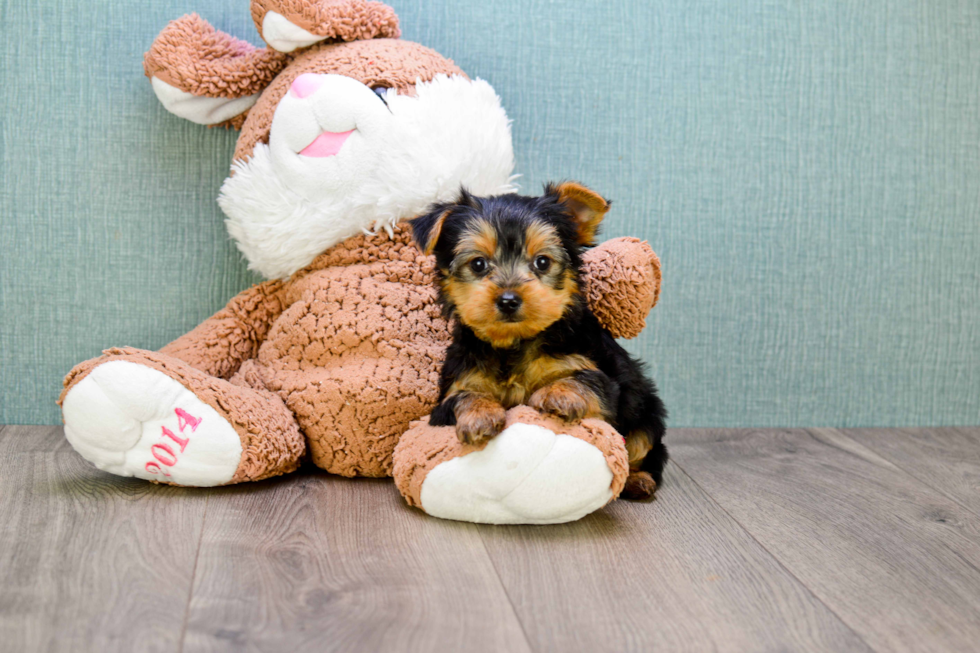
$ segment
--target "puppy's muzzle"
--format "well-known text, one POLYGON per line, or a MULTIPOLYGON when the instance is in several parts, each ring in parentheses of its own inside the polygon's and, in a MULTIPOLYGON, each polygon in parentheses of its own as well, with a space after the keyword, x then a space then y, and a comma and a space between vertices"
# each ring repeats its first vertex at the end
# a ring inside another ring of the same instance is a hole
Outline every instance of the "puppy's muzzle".
POLYGON ((501 314, 507 317, 512 317, 519 311, 523 303, 521 296, 515 292, 509 290, 504 292, 497 298, 496 305, 501 314))

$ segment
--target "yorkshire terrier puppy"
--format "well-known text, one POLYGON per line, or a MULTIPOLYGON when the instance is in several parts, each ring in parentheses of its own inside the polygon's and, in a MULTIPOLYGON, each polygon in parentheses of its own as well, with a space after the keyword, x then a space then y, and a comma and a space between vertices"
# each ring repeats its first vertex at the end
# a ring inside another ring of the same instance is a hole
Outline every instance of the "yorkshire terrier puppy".
POLYGON ((668 457, 663 441, 666 413, 653 382, 645 375, 642 363, 629 355, 602 326, 590 310, 579 286, 583 251, 592 245, 610 203, 592 190, 571 182, 546 186, 543 197, 513 195, 479 198, 462 191, 458 201, 434 205, 427 214, 412 220, 413 236, 422 250, 435 254, 440 297, 447 317, 456 319, 452 339, 441 374, 439 404, 429 418, 432 425, 454 425, 462 443, 480 444, 503 430, 506 409, 522 403, 570 422, 596 416, 612 424, 625 438, 631 470, 622 496, 638 500, 653 496, 668 457))

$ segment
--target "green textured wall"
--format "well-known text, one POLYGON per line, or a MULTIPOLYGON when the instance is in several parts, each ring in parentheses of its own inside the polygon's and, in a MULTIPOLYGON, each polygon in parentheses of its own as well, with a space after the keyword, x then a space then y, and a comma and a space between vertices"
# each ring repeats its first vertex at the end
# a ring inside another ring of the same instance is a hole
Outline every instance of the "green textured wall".
MULTIPOLYGON (((535 192, 549 178, 579 178, 616 200, 605 234, 643 236, 662 255, 665 293, 644 334, 629 346, 650 361, 676 425, 885 425, 980 423, 980 3, 926 0, 643 2, 417 0, 392 3, 401 15, 404 37, 434 47, 495 86, 514 121, 515 146, 524 189, 535 192)), ((73 364, 116 344, 156 348, 189 329, 253 281, 226 235, 214 198, 229 164, 236 134, 187 124, 161 109, 141 71, 141 55, 167 20, 195 10, 221 29, 258 43, 245 0, 94 0, 73 4, 51 0, 2 0, 0 287, 0 423, 56 423, 60 378, 73 364)))

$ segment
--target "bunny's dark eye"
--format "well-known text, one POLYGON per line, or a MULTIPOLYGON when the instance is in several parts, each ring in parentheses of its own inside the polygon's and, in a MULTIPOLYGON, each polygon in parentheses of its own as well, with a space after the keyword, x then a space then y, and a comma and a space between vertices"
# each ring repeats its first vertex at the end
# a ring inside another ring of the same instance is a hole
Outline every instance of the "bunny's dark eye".
POLYGON ((542 273, 546 272, 550 267, 552 262, 550 258, 544 255, 536 256, 533 262, 533 266, 536 271, 542 273))
POLYGON ((389 87, 383 86, 376 86, 371 89, 387 107, 388 104, 385 98, 386 93, 389 89, 389 87))
POLYGON ((482 257, 477 257, 470 261, 469 266, 473 273, 478 275, 483 274, 487 270, 488 264, 487 260, 482 257))

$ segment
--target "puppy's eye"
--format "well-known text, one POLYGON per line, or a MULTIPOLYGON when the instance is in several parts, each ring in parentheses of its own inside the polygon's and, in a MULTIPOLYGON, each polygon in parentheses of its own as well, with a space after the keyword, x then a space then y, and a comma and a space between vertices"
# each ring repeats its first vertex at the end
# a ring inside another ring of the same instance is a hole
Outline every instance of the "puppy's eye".
POLYGON ((540 255, 535 258, 533 262, 533 266, 535 270, 542 273, 547 271, 550 267, 552 262, 550 258, 544 255, 540 255))
POLYGON ((478 274, 476 275, 482 274, 486 271, 488 267, 488 263, 486 259, 481 257, 477 257, 470 261, 469 266, 473 273, 478 274))

